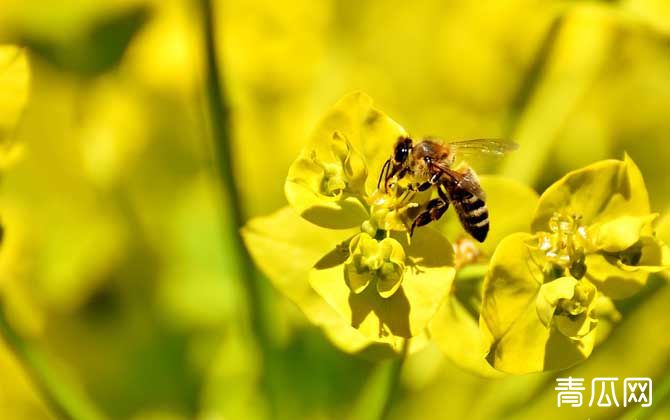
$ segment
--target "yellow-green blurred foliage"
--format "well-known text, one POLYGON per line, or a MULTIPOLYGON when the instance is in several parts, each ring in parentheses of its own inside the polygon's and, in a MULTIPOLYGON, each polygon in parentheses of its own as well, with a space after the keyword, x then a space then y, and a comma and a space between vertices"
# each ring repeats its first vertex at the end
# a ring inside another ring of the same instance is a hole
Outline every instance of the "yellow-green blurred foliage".
MULTIPOLYGON (((579 1, 517 0, 454 1, 235 0, 215 2, 216 33, 223 80, 231 113, 235 179, 242 196, 233 204, 215 169, 204 91, 205 63, 199 3, 186 0, 69 1, 65 2, 0 0, 0 41, 24 46, 27 59, 0 54, 0 216, 4 229, 0 260, 0 291, 7 318, 20 335, 46 351, 110 418, 158 419, 291 418, 346 418, 360 395, 375 363, 340 352, 296 308, 261 279, 262 319, 271 331, 269 349, 261 348, 251 326, 248 297, 232 249, 235 239, 229 208, 239 204, 246 218, 265 215, 284 206, 283 180, 321 114, 347 92, 362 90, 415 137, 432 135, 448 138, 511 137, 522 147, 496 170, 541 191, 568 171, 605 158, 622 158, 625 150, 641 168, 654 210, 663 214, 658 235, 670 242, 670 139, 670 7, 665 0, 579 1), (262 398, 264 387, 271 390, 271 400, 262 398)), ((554 373, 485 380, 453 366, 432 344, 408 359, 391 418, 538 418, 610 418, 614 413, 605 409, 560 410, 555 407, 554 373)), ((668 286, 659 280, 620 306, 625 318, 590 358, 560 376, 650 376, 659 384, 670 375, 670 342, 663 333, 670 327, 668 286)), ((0 342, 0 419, 52 419, 34 384, 10 350, 0 342)), ((667 400, 653 418, 670 417, 667 400)))

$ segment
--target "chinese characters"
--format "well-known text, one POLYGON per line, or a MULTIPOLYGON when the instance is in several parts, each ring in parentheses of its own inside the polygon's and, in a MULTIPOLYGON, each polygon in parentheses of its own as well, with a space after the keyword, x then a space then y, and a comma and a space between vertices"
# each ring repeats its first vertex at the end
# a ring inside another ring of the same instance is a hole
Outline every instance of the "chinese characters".
MULTIPOLYGON (((621 383, 617 377, 598 377, 591 380, 590 398, 588 404, 589 407, 617 407, 638 404, 643 407, 649 407, 652 403, 652 379, 639 377, 625 378, 621 383), (620 403, 617 392, 618 389, 622 389, 623 398, 620 403)), ((556 378, 557 404, 558 407, 564 406, 581 407, 584 403, 584 396, 583 392, 586 391, 583 378, 575 378, 570 376, 566 378, 556 378)))

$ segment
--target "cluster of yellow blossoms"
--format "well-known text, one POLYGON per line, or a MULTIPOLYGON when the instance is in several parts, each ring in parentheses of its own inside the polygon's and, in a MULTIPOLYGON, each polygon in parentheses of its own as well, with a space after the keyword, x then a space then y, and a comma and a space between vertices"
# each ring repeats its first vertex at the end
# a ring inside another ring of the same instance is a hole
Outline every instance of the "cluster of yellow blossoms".
POLYGON ((652 232, 656 215, 651 213, 646 189, 640 172, 631 159, 602 161, 571 173, 548 188, 539 198, 529 188, 502 177, 481 177, 487 193, 493 228, 486 244, 477 247, 459 229, 454 217, 447 214, 446 221, 418 229, 411 239, 406 232, 412 218, 431 197, 430 191, 406 200, 401 187, 384 192, 377 189, 377 175, 398 137, 407 135, 402 127, 373 107, 371 99, 360 93, 343 98, 321 121, 307 146, 290 168, 284 189, 290 206, 266 217, 254 219, 242 230, 252 257, 277 288, 295 302, 311 321, 321 326, 336 345, 349 352, 379 356, 400 353, 408 343, 410 352, 433 338, 457 364, 492 376, 496 371, 519 373, 564 368, 588 357, 598 340, 598 326, 600 319, 617 319, 618 313, 612 300, 630 296, 645 285, 650 274, 667 269, 670 259, 668 249, 652 232), (454 345, 458 339, 469 346, 454 345))

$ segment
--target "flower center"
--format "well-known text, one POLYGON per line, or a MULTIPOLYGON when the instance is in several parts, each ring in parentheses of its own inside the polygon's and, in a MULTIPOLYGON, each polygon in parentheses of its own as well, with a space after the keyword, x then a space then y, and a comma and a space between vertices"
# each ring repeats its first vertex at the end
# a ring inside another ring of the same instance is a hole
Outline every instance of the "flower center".
POLYGON ((387 231, 407 231, 412 222, 411 210, 420 207, 419 203, 412 200, 414 194, 397 184, 393 184, 386 193, 383 189, 377 190, 367 199, 370 206, 370 219, 364 223, 362 230, 367 232, 369 228, 387 231))
POLYGON ((561 213, 554 213, 549 222, 549 232, 539 232, 539 249, 543 252, 549 263, 546 271, 555 272, 560 275, 567 269, 575 278, 580 279, 585 274, 586 268, 584 264, 585 254, 585 250, 588 240, 585 227, 581 223, 581 216, 577 215, 568 215, 561 213))
POLYGON ((347 181, 344 175, 341 165, 331 163, 321 162, 315 159, 315 163, 321 167, 323 171, 323 177, 321 181, 321 187, 320 189, 323 194, 327 196, 334 197, 342 193, 347 186, 347 181))
POLYGON ((345 276, 352 292, 356 294, 363 293, 371 282, 376 282, 377 290, 380 295, 385 298, 391 297, 400 286, 405 268, 405 253, 401 244, 394 239, 388 238, 378 241, 367 233, 363 232, 353 238, 349 246, 350 255, 344 266, 345 276))
POLYGON ((595 287, 587 282, 579 282, 575 285, 574 294, 571 299, 560 299, 556 308, 556 327, 565 335, 571 337, 583 336, 592 330, 595 326, 595 322, 591 321, 591 312, 593 308, 596 295, 596 291, 595 287))
POLYGON ((365 180, 367 176, 367 167, 363 157, 351 144, 346 137, 336 131, 333 135, 327 149, 319 152, 312 150, 309 155, 300 159, 297 163, 298 172, 303 178, 308 180, 309 186, 316 192, 321 195, 332 198, 340 198, 344 193, 356 196, 365 196, 365 180))

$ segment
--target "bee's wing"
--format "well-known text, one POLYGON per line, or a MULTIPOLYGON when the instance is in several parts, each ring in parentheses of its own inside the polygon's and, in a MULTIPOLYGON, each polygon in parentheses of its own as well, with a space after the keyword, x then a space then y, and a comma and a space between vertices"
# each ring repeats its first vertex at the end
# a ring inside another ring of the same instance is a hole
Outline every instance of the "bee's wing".
POLYGON ((473 139, 471 140, 467 140, 451 142, 448 143, 449 147, 455 152, 459 154, 484 154, 496 156, 502 156, 507 153, 518 149, 518 144, 510 140, 498 139, 473 139))
POLYGON ((464 161, 486 171, 493 169, 497 161, 502 158, 508 153, 517 149, 519 145, 510 140, 482 138, 484 139, 477 139, 447 142, 436 139, 434 140, 448 147, 450 151, 454 156, 455 162, 459 163, 464 161))
POLYGON ((441 171, 452 179, 444 181, 443 185, 463 227, 471 236, 480 242, 485 240, 489 230, 488 213, 485 201, 486 199, 476 174, 471 168, 466 168, 462 171, 456 171, 438 164, 441 171))
MULTIPOLYGON (((458 183, 458 187, 485 201, 486 197, 485 193, 481 187, 478 177, 474 171, 470 167, 465 168, 461 171, 457 171, 440 162, 436 162, 431 164, 458 183)), ((449 182, 445 185, 448 186, 449 182)))
POLYGON ((486 200, 486 196, 484 191, 481 187, 479 179, 475 172, 470 168, 466 168, 464 172, 455 172, 461 174, 461 177, 459 181, 459 185, 464 189, 468 191, 477 197, 485 201, 486 200))

